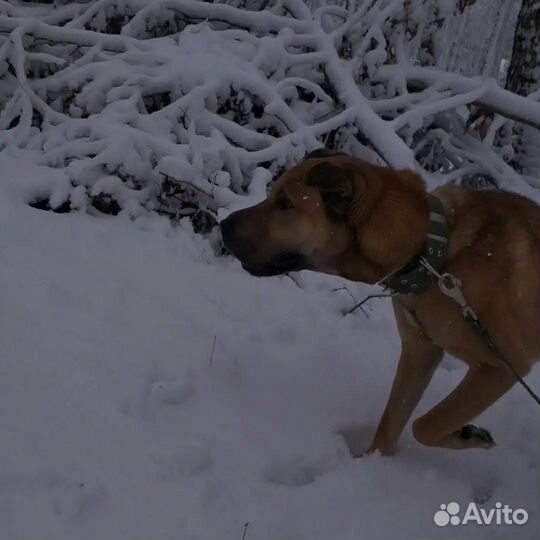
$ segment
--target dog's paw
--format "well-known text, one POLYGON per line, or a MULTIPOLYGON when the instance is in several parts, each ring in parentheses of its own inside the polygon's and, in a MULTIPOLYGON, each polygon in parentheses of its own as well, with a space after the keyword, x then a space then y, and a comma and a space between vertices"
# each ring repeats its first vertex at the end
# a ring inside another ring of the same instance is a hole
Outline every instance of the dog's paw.
POLYGON ((489 431, 483 428, 469 424, 464 426, 463 426, 459 432, 459 438, 468 446, 488 449, 495 446, 495 442, 489 431))
POLYGON ((378 455, 389 456, 394 454, 395 450, 394 446, 389 445, 374 439, 368 447, 368 441, 372 438, 373 428, 365 426, 346 426, 336 431, 336 434, 342 437, 351 457, 356 458, 366 457, 373 454, 378 455))

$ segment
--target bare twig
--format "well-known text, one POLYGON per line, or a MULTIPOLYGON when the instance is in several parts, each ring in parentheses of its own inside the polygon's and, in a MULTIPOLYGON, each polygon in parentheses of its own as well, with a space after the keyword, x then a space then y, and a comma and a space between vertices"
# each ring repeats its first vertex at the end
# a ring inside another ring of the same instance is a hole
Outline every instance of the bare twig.
POLYGON ((244 525, 244 529, 242 537, 242 540, 244 540, 246 539, 246 535, 249 524, 249 522, 246 522, 244 525))
POLYGON ((213 358, 216 342, 217 337, 218 336, 214 335, 212 344, 211 353, 209 361, 209 367, 211 367, 213 362, 213 358))
POLYGON ((183 112, 184 116, 182 117, 187 119, 189 123, 185 127, 187 130, 192 123, 192 122, 189 116, 185 110, 181 107, 178 105, 175 105, 183 112))
MULTIPOLYGON (((361 306, 370 300, 376 298, 389 298, 393 296, 394 296, 394 292, 389 294, 378 294, 370 295, 365 298, 360 302, 354 306, 349 310, 344 312, 343 313, 344 316, 353 313, 356 309, 361 308, 361 306)), ((362 311, 365 313, 363 309, 362 311)))
POLYGON ((337 292, 343 290, 344 290, 351 296, 352 300, 356 302, 356 300, 354 297, 354 296, 346 286, 344 286, 340 287, 331 289, 331 292, 337 292))
MULTIPOLYGON (((353 301, 354 302, 356 303, 356 299, 354 296, 346 286, 342 286, 342 287, 331 289, 332 292, 337 292, 343 290, 344 290, 349 294, 353 301)), ((362 313, 367 317, 365 318, 369 318, 369 314, 360 306, 356 306, 361 309, 362 313)))

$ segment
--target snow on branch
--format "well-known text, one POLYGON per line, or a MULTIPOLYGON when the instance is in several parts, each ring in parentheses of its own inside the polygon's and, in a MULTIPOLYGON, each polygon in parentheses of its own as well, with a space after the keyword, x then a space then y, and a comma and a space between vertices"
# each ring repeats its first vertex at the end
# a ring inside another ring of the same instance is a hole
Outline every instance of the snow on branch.
POLYGON ((198 229, 207 230, 215 224, 219 209, 233 209, 260 199, 273 178, 315 148, 326 145, 397 168, 417 169, 431 184, 487 176, 500 185, 524 183, 523 178, 511 170, 492 143, 494 136, 483 141, 467 131, 468 105, 481 104, 509 118, 540 127, 540 102, 508 93, 491 80, 459 76, 416 65, 409 56, 433 29, 424 21, 439 20, 434 14, 427 18, 420 8, 411 13, 406 0, 358 0, 355 13, 342 7, 324 6, 312 13, 303 0, 277 0, 266 3, 266 9, 257 11, 216 3, 187 0, 98 0, 86 3, 0 5, 0 151, 11 152, 50 167, 64 169, 72 189, 50 194, 48 201, 29 201, 44 207, 59 207, 85 211, 125 212, 132 216, 155 210, 177 217, 190 216, 198 229))
POLYGON ((436 69, 412 66, 404 68, 396 65, 386 65, 380 67, 373 79, 377 81, 390 81, 394 76, 405 77, 409 83, 419 83, 426 87, 435 86, 439 89, 447 88, 455 94, 455 100, 446 99, 444 103, 440 102, 439 111, 435 106, 433 112, 441 112, 463 104, 478 103, 506 117, 534 127, 540 130, 540 103, 534 101, 530 97, 523 97, 508 91, 498 85, 494 79, 481 77, 465 77, 458 74, 443 72, 436 69))

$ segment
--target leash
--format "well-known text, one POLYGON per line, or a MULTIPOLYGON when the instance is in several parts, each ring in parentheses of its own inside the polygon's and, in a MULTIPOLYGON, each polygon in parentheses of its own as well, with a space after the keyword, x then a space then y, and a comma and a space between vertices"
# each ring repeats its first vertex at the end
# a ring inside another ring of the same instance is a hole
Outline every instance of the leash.
POLYGON ((450 273, 440 273, 422 256, 419 261, 422 266, 430 273, 437 278, 439 288, 441 292, 456 302, 460 307, 464 318, 484 341, 488 345, 491 350, 513 374, 517 382, 525 389, 538 405, 540 405, 540 398, 522 378, 504 354, 496 344, 488 331, 482 324, 479 318, 473 309, 468 303, 463 293, 461 281, 450 273))

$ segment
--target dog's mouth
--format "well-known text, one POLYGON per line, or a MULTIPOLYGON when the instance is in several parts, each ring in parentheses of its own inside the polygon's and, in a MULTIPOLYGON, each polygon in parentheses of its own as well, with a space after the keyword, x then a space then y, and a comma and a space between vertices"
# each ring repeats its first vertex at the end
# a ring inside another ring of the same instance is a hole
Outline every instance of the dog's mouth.
POLYGON ((261 265, 256 265, 244 262, 242 262, 242 267, 250 274, 257 277, 265 277, 274 276, 307 268, 307 265, 304 256, 298 253, 283 253, 271 259, 266 263, 261 265))

